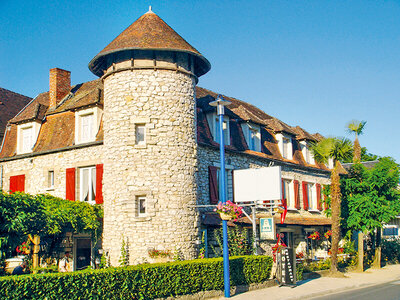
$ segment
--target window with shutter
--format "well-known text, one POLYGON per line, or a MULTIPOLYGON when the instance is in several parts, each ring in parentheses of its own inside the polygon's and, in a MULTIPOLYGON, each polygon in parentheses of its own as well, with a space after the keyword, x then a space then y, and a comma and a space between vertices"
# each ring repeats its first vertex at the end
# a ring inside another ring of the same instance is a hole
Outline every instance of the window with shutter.
POLYGON ((217 167, 211 166, 209 166, 209 187, 210 203, 213 204, 217 204, 219 200, 218 189, 217 169, 217 167))
POLYGON ((294 193, 295 207, 296 209, 300 209, 301 208, 300 204, 299 189, 299 182, 296 180, 294 180, 294 193))
POLYGON ((102 185, 103 187, 103 164, 100 164, 96 165, 96 191, 95 200, 96 204, 102 204, 103 202, 102 185))
POLYGON ((303 199, 303 209, 307 211, 308 211, 309 207, 308 196, 308 187, 307 182, 302 182, 303 199))
POLYGON ((71 201, 75 201, 75 179, 76 175, 75 172, 75 168, 69 168, 67 169, 66 170, 66 199, 71 201))
POLYGON ((15 176, 10 176, 10 193, 19 192, 24 192, 25 190, 25 175, 17 175, 15 176))

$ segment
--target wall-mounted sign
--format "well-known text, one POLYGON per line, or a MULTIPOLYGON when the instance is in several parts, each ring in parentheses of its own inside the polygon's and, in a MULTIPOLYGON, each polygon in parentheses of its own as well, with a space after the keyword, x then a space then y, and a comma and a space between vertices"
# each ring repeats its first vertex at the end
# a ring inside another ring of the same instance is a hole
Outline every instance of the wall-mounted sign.
POLYGON ((274 220, 271 216, 270 218, 260 218, 260 239, 262 240, 271 239, 269 240, 274 240, 276 237, 274 220))

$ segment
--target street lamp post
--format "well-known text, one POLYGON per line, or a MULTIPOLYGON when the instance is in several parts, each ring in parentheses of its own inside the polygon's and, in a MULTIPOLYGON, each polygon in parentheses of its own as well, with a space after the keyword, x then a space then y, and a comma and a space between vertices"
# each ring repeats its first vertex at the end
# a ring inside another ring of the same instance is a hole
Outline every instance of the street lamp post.
MULTIPOLYGON (((223 129, 224 121, 224 107, 232 103, 226 100, 219 94, 215 101, 208 103, 212 106, 217 107, 217 114, 219 117, 219 124, 220 164, 220 176, 219 185, 220 196, 221 198, 220 200, 224 205, 226 201, 225 172, 225 156, 224 133, 224 127, 223 129)), ((224 294, 226 298, 230 298, 230 282, 229 261, 228 240, 227 221, 223 219, 222 223, 223 227, 223 258, 224 280, 224 294)))

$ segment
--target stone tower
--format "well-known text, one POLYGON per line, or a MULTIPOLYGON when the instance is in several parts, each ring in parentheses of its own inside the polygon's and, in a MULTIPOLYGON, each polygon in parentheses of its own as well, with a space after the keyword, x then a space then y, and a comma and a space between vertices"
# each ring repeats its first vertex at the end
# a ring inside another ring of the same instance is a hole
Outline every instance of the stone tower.
POLYGON ((194 206, 196 202, 196 174, 197 156, 195 87, 198 77, 209 71, 210 63, 160 18, 150 10, 131 25, 89 62, 89 69, 96 75, 102 78, 104 83, 104 113, 103 118, 105 155, 103 180, 104 216, 103 249, 109 253, 112 265, 117 265, 120 257, 122 240, 127 244, 130 264, 138 263, 148 258, 149 249, 179 251, 186 259, 195 257, 196 251, 195 241, 199 239, 198 224, 198 217, 194 206))

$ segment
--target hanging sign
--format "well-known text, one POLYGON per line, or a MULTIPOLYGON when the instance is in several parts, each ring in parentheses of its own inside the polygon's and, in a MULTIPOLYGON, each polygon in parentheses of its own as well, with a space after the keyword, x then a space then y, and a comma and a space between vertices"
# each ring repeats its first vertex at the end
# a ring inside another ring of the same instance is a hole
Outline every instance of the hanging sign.
POLYGON ((275 232, 275 226, 273 217, 269 217, 271 218, 260 218, 260 239, 264 240, 271 239, 269 240, 274 240, 276 235, 275 232))

